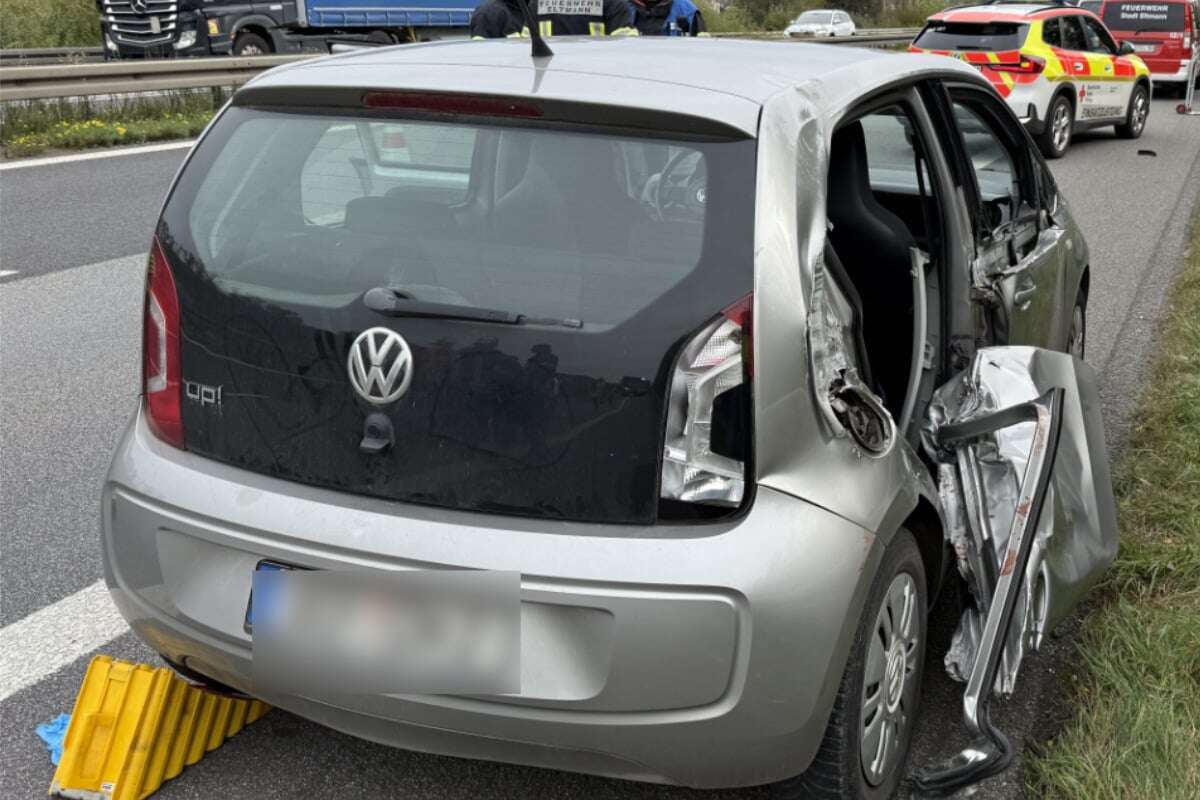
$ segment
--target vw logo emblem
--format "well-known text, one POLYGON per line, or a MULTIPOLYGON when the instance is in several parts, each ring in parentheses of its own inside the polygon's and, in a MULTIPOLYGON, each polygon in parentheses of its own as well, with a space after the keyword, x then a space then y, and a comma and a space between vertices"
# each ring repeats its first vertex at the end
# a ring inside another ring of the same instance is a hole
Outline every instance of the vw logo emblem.
POLYGON ((374 327, 364 331, 357 336, 350 349, 347 364, 350 381, 357 393, 365 400, 376 405, 384 405, 395 401, 407 391, 411 382, 413 362, 412 352, 404 339, 394 331, 381 327, 374 327))

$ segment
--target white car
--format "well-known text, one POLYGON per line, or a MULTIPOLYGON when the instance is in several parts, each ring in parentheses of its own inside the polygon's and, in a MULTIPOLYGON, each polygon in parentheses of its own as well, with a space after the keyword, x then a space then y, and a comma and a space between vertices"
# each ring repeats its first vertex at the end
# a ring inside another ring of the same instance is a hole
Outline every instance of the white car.
POLYGON ((847 12, 835 10, 811 10, 803 13, 790 24, 785 30, 785 34, 789 36, 853 36, 857 27, 847 12))

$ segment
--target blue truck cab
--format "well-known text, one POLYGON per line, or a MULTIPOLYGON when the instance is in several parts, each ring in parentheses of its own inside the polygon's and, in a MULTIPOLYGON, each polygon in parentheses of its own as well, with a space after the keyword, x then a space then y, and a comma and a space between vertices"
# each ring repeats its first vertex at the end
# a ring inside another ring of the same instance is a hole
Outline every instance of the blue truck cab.
POLYGON ((283 0, 272 2, 249 2, 245 0, 96 0, 107 58, 179 57, 221 55, 250 55, 311 51, 328 53, 337 42, 384 44, 466 36, 470 15, 481 0, 283 0))

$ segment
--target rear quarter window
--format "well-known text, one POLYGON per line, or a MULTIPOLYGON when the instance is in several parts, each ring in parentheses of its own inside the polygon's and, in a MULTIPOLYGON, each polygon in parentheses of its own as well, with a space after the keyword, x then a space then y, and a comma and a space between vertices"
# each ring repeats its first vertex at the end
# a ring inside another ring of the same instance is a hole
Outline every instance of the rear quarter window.
POLYGON ((1027 24, 1004 22, 968 23, 941 21, 931 21, 913 43, 917 47, 929 50, 998 51, 1021 49, 1028 29, 1027 24))

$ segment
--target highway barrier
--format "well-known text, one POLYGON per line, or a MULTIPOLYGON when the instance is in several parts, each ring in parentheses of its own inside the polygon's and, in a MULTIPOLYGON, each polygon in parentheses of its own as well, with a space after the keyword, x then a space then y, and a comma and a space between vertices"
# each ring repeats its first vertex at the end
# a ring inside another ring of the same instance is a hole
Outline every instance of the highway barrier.
POLYGON ((99 47, 64 47, 62 48, 25 48, 0 50, 0 64, 12 65, 19 64, 48 63, 79 63, 87 61, 99 61, 103 59, 104 51, 99 47))
POLYGON ((285 63, 318 57, 313 54, 227 57, 184 59, 108 61, 104 63, 0 67, 0 102, 163 91, 213 87, 227 87, 241 85, 260 72, 285 63))
MULTIPOLYGON (((29 66, 0 66, 0 102, 152 92, 212 87, 232 87, 241 85, 260 72, 285 63, 318 57, 320 54, 305 54, 176 59, 118 60, 96 63, 41 64, 29 66)), ((787 37, 780 33, 753 34, 749 33, 715 34, 719 38, 746 38, 860 47, 892 47, 905 44, 916 35, 917 29, 896 29, 883 31, 865 31, 853 37, 787 37)), ((3 51, 3 54, 41 52, 48 51, 3 51)), ((7 54, 0 63, 12 63, 7 54)))

